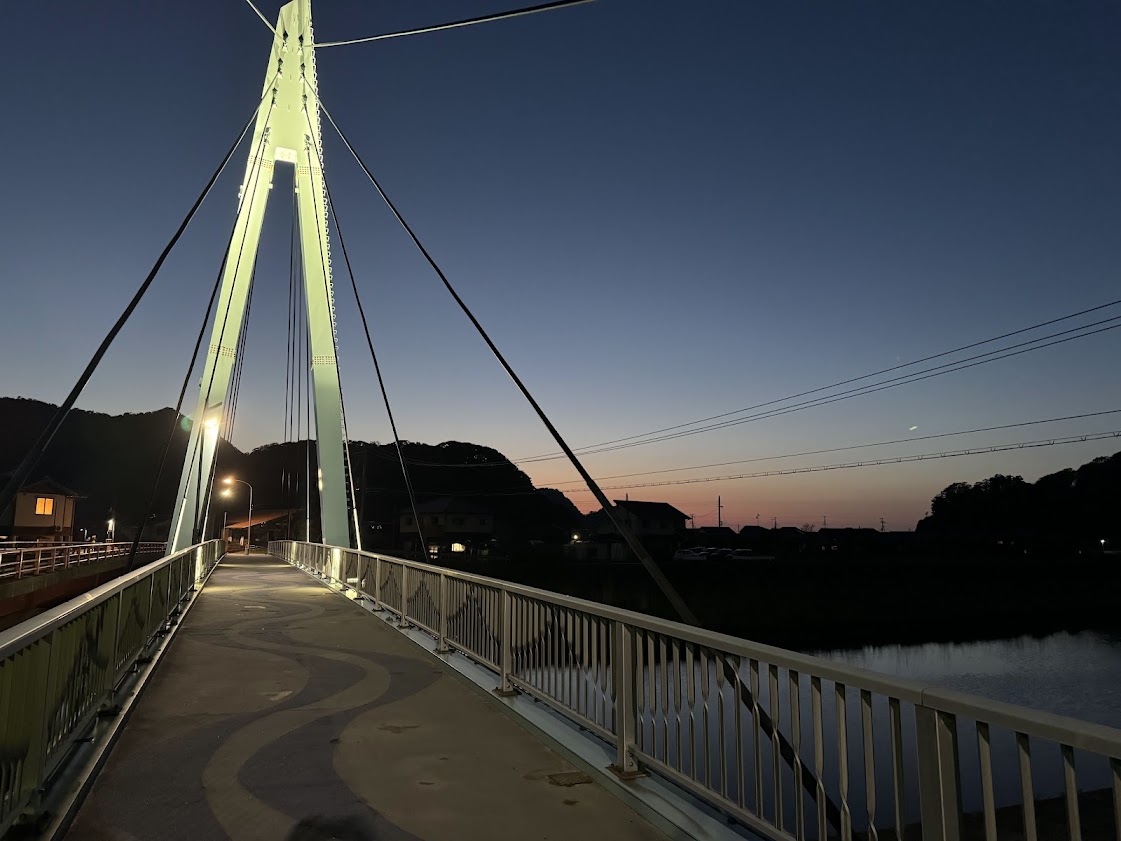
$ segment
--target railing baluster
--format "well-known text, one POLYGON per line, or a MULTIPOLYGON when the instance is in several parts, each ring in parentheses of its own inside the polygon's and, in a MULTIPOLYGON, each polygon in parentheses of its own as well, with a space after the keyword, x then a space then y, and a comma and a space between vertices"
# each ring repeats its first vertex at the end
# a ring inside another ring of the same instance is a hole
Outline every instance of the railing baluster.
POLYGON ((977 721, 976 725, 982 794, 983 813, 986 841, 997 841, 996 815, 989 726, 986 722, 977 721))
POLYGON ((759 703, 760 693, 760 675, 759 660, 751 659, 749 663, 749 674, 751 697, 751 708, 753 727, 754 780, 755 798, 755 812, 757 817, 762 818, 763 812, 762 750, 761 746, 762 732, 759 703))
POLYGON ((1029 735, 1017 731, 1016 738, 1018 751, 1020 772, 1025 841, 1036 841, 1037 833, 1031 763, 1029 735))
POLYGON ((743 693, 744 685, 742 677, 742 659, 736 655, 729 659, 729 666, 734 670, 735 679, 733 683, 733 699, 734 731, 736 755, 737 795, 736 803, 741 809, 746 807, 746 788, 745 779, 743 733, 743 718, 744 704, 743 693))
POLYGON ((798 672, 792 669, 788 670, 791 741, 795 759, 793 767, 795 798, 795 835, 801 841, 805 837, 803 776, 801 758, 800 690, 800 677, 798 672))
POLYGON ((891 746, 892 766, 893 800, 896 836, 900 841, 904 838, 905 812, 904 764, 901 707, 899 699, 890 696, 888 702, 891 746))
MULTIPOLYGON (((697 731, 695 718, 696 684, 694 670, 694 663, 693 646, 685 642, 685 664, 687 684, 686 689, 686 702, 688 706, 689 738, 689 767, 687 772, 693 779, 697 779, 697 731)), ((682 771, 687 771, 683 766, 682 771)))
POLYGON ((682 678, 681 647, 685 644, 674 639, 671 643, 674 676, 674 698, 673 703, 676 728, 674 748, 675 754, 675 766, 678 771, 684 772, 685 768, 682 753, 682 678))
POLYGON ((1117 758, 1110 758, 1110 767, 1112 782, 1114 825, 1115 837, 1121 840, 1121 759, 1117 758))
POLYGON ((817 835, 818 841, 825 841, 828 833, 826 803, 826 794, 824 786, 824 746, 822 698, 822 683, 820 677, 811 676, 811 710, 813 722, 814 754, 814 762, 816 781, 816 791, 815 796, 817 820, 817 835))
POLYGON ((724 675, 724 661, 722 657, 718 657, 713 660, 716 689, 716 710, 717 722, 719 775, 720 785, 719 792, 724 798, 728 796, 726 734, 725 716, 726 706, 724 691, 725 682, 724 675))
POLYGON ((1061 748, 1064 770, 1064 782, 1069 833, 1069 841, 1081 841, 1081 826, 1078 795, 1078 789, 1073 746, 1062 744, 1061 748))
POLYGON ((772 719, 773 733, 771 740, 775 818, 774 822, 777 829, 782 830, 784 825, 784 813, 782 791, 782 763, 779 738, 780 730, 781 712, 778 673, 777 665, 769 664, 768 668, 770 695, 770 711, 772 719))
POLYGON ((700 646, 699 653, 701 696, 701 718, 702 722, 701 741, 703 761, 703 776, 700 778, 707 787, 711 787, 711 752, 710 745, 711 737, 710 714, 710 697, 711 697, 708 650, 700 646))
POLYGON ((862 689, 860 695, 861 705, 863 745, 868 833, 869 841, 877 841, 878 833, 875 825, 876 797, 872 696, 870 692, 862 689))
POLYGON ((658 708, 661 713, 661 760, 668 765, 669 761, 669 655, 666 644, 666 638, 665 634, 658 634, 658 652, 660 656, 661 670, 661 699, 658 703, 658 708))
POLYGON ((841 841, 851 841, 852 835, 851 811, 848 799, 849 768, 848 753, 846 686, 838 681, 835 685, 835 696, 837 716, 837 731, 840 805, 841 815, 841 841))

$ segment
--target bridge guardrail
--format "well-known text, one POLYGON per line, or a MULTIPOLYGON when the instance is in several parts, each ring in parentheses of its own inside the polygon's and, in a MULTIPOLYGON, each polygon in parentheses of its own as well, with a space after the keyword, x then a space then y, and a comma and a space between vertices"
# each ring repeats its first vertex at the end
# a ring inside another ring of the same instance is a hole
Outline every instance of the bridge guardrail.
MULTIPOLYGON (((12 548, 0 544, 0 580, 17 579, 29 576, 58 571, 109 559, 127 556, 131 550, 131 542, 116 543, 38 544, 12 548)), ((145 542, 138 545, 138 554, 149 555, 156 553, 163 554, 165 546, 163 542, 145 542)))
POLYGON ((415 625, 435 637, 438 651, 457 650, 496 673, 499 693, 521 690, 613 745, 620 776, 652 772, 675 783, 763 836, 774 839, 887 838, 959 839, 968 825, 968 834, 994 841, 1014 823, 1024 839, 1039 838, 1037 812, 1066 825, 1063 836, 1081 840, 1083 805, 1098 831, 1109 824, 1121 839, 1121 730, 842 665, 825 659, 755 643, 666 620, 516 584, 379 554, 282 540, 269 545, 270 553, 363 595, 407 625, 415 625), (1057 763, 1049 780, 1033 760, 1034 756, 1057 763))
POLYGON ((87 733, 95 716, 177 613, 222 555, 220 540, 197 545, 144 566, 0 633, 0 837, 28 810, 33 810, 44 786, 79 739, 87 733))

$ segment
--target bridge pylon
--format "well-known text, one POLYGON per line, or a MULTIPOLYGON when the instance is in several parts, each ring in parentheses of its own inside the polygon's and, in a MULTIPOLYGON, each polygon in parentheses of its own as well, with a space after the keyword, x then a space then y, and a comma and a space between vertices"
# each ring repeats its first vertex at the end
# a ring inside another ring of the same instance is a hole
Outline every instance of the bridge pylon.
POLYGON ((323 543, 339 546, 353 547, 346 489, 343 413, 337 363, 337 342, 329 246, 319 110, 317 96, 311 0, 293 0, 280 9, 247 165, 239 196, 237 216, 226 257, 214 321, 176 501, 167 549, 170 554, 199 541, 214 480, 214 459, 227 414, 224 410, 237 360, 241 330, 256 261, 263 218, 277 164, 293 166, 309 339, 318 459, 317 485, 320 496, 323 543))

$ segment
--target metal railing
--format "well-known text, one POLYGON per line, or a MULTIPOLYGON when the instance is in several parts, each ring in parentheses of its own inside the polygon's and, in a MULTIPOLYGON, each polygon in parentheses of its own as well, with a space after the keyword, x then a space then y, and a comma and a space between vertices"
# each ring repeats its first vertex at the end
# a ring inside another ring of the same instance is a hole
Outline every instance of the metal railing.
POLYGON ((1112 825, 1111 837, 1121 838, 1121 730, 850 667, 822 659, 533 588, 387 556, 313 544, 282 541, 270 543, 270 553, 357 592, 400 619, 433 635, 438 651, 456 650, 497 673, 498 692, 526 692, 615 747, 615 770, 623 776, 645 772, 661 775, 763 836, 775 839, 959 839, 965 834, 993 841, 1006 832, 1033 841, 1040 835, 1037 813, 1065 828, 1060 837, 1082 839, 1083 812, 1099 832, 1112 825))
MULTIPOLYGON (((131 549, 131 541, 117 543, 37 544, 14 548, 0 545, 0 580, 15 579, 57 571, 128 555, 131 549)), ((138 555, 163 554, 165 546, 163 542, 147 542, 139 544, 138 555)))
POLYGON ((43 787, 59 767, 77 741, 85 737, 97 713, 110 704, 114 692, 190 598, 193 591, 221 557, 220 541, 210 541, 160 559, 0 633, 0 837, 24 814, 35 809, 43 787))

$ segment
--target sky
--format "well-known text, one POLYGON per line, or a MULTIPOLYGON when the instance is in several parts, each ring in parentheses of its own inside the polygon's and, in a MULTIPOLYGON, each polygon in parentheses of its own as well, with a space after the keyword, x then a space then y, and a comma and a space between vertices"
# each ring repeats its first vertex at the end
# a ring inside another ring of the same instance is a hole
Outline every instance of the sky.
MULTIPOLYGON (((580 448, 773 401, 1121 299, 1121 6, 1113 2, 941 3, 600 0, 584 6, 451 31, 318 51, 317 72, 322 100, 568 441, 580 448)), ((11 78, 1 150, 8 163, 0 209, 0 394, 61 402, 258 101, 272 36, 243 0, 150 3, 61 1, 8 9, 11 78)), ((1112 331, 877 393, 669 441, 585 456, 611 497, 669 501, 702 525, 715 525, 719 495, 725 524, 913 527, 945 485, 1006 473, 1031 479, 1121 449, 1117 439, 842 470, 639 488, 622 485, 841 463, 1118 430, 1121 414, 795 458, 773 457, 1121 408, 1121 330, 1112 331), (769 461, 619 479, 613 476, 761 458, 769 461)), ((433 443, 458 439, 492 446, 515 460, 557 452, 556 446, 332 133, 325 131, 326 170, 403 438, 433 443)), ((243 146, 79 400, 81 408, 115 413, 173 406, 228 235, 247 149, 243 146)), ((278 172, 262 238, 234 443, 246 449, 283 439, 290 181, 278 172)), ((512 7, 472 0, 381 3, 315 1, 316 40, 336 40, 425 25, 512 7)), ((351 438, 392 440, 347 280, 335 259, 340 366, 351 438)), ((583 511, 598 508, 566 462, 525 462, 535 484, 559 486, 583 511)), ((1117 306, 1004 341, 1004 345, 1121 315, 1117 306)), ((262 0, 261 11, 275 21, 279 0, 262 0)))

